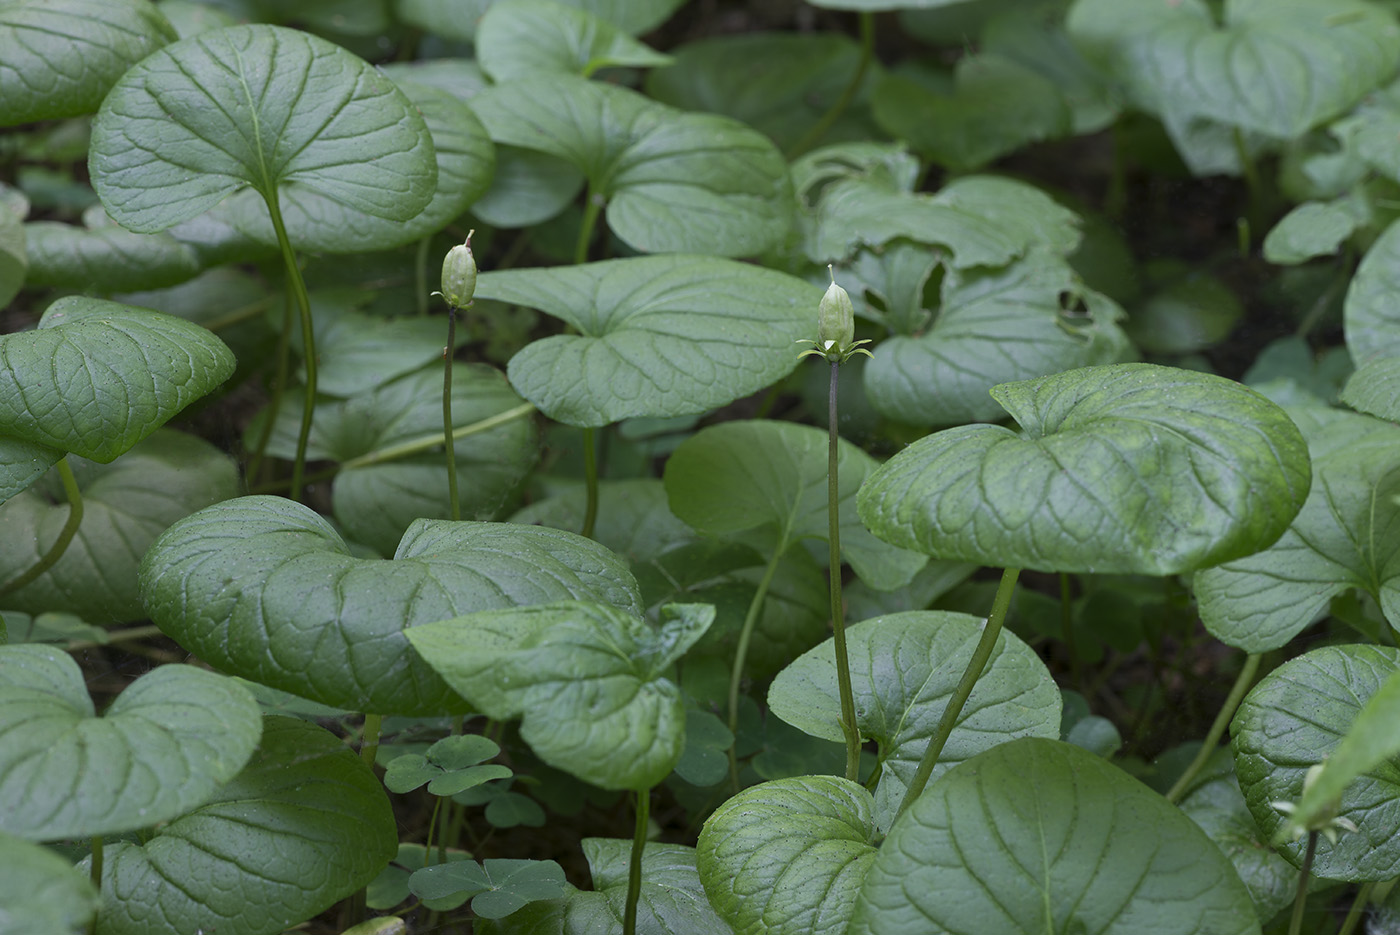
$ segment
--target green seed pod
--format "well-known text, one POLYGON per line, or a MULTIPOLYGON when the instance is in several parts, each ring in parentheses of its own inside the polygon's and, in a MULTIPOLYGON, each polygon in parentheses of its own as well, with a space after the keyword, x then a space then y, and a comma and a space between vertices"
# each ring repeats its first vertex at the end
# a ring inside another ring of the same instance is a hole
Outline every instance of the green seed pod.
POLYGON ((464 308, 471 304, 475 289, 477 277, 477 266, 470 245, 470 234, 463 244, 453 247, 446 256, 443 263, 441 278, 443 296, 449 304, 458 309, 464 308))
POLYGON ((817 347, 823 351, 849 348, 853 343, 855 325, 853 303, 847 291, 835 283, 833 272, 832 282, 819 304, 818 317, 818 334, 817 347))

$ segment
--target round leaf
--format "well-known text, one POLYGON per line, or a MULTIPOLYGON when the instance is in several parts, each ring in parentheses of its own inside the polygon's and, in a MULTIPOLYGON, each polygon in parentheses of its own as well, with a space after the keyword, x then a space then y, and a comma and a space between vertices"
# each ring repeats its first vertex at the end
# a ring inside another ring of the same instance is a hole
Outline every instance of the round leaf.
POLYGON ((1298 872, 1272 849, 1266 835, 1261 834, 1250 813, 1234 775, 1228 775, 1196 787, 1180 804, 1182 811, 1200 826, 1230 860, 1253 900, 1259 919, 1271 919, 1292 902, 1296 895, 1298 872))
POLYGON ((1211 375, 1141 363, 1086 368, 994 388, 993 395, 1022 427, 1020 433, 995 425, 969 425, 929 435, 902 451, 873 474, 857 496, 861 518, 882 539, 943 558, 1047 571, 1172 575, 1250 554, 1275 542, 1305 502, 1310 478, 1306 445, 1300 432, 1279 407, 1239 384, 1211 375))
POLYGON ((712 257, 660 256, 631 258, 558 268, 502 271, 480 274, 475 295, 532 307, 559 318, 579 333, 537 340, 516 355, 507 367, 511 382, 523 396, 552 418, 576 426, 600 426, 634 416, 674 416, 702 412, 751 394, 791 372, 797 361, 794 342, 814 331, 820 289, 783 273, 712 257))
POLYGON ((584 11, 553 0, 514 0, 493 5, 478 23, 477 48, 481 67, 497 83, 536 74, 559 72, 587 77, 599 68, 620 66, 653 67, 668 64, 672 59, 640 43, 612 24, 584 11))
POLYGON ((1009 933, 1081 932, 1102 935, 1258 935, 1260 928, 1249 896, 1226 858, 1194 823, 1158 795, 1104 760, 1075 746, 1046 739, 1023 739, 999 746, 951 770, 918 799, 883 844, 861 888, 850 935, 945 935, 974 931, 1009 933))
POLYGON ((86 931, 98 904, 98 896, 88 880, 57 853, 0 832, 0 935, 76 935, 86 931))
POLYGON ((82 671, 66 652, 52 647, 21 645, 0 648, 0 797, 7 805, 0 817, 0 830, 32 840, 51 840, 109 834, 154 826, 206 801, 217 786, 233 778, 247 762, 259 740, 262 724, 257 702, 248 691, 230 679, 188 665, 161 665, 128 686, 100 719, 95 716, 82 671))
POLYGON ((409 645, 404 629, 478 610, 572 598, 600 599, 639 610, 635 583, 619 559, 589 540, 554 530, 516 525, 418 520, 407 530, 393 562, 354 558, 330 525, 304 506, 280 498, 254 495, 217 504, 175 524, 149 549, 139 571, 143 599, 153 620, 185 647, 219 668, 309 699, 349 710, 424 716, 463 710, 463 703, 409 645))

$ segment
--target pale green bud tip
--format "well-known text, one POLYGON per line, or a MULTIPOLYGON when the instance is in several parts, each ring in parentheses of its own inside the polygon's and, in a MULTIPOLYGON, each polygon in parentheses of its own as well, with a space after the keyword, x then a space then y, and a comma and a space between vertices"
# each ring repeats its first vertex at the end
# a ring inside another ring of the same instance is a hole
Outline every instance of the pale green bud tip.
POLYGON ((471 304, 475 289, 477 277, 477 266, 470 246, 471 234, 469 233, 464 243, 453 247, 446 256, 443 263, 441 280, 442 286, 442 294, 448 303, 456 308, 464 308, 471 304))
POLYGON ((818 316, 818 333, 817 346, 823 348, 848 348, 854 340, 855 323, 853 303, 847 291, 835 282, 834 275, 829 265, 829 271, 832 275, 832 281, 819 305, 818 316))

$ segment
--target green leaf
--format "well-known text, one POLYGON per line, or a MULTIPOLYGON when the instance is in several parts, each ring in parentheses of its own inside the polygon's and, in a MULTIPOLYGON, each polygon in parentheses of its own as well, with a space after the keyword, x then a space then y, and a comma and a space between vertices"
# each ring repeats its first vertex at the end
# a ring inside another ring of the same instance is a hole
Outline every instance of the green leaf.
POLYGON ((677 687, 663 675, 666 669, 698 639, 713 620, 715 610, 707 605, 671 605, 659 629, 617 607, 578 600, 511 609, 482 612, 413 628, 406 636, 423 658, 480 711, 498 720, 522 716, 521 736, 544 762, 602 788, 645 790, 657 784, 674 768, 684 748, 685 710, 677 687))
POLYGON ((93 113, 117 79, 137 62, 177 37, 173 28, 149 0, 8 0, 0 5, 0 126, 93 113))
MULTIPOLYGON (((231 457, 200 438, 161 429, 107 467, 69 456, 69 463, 83 497, 84 513, 76 535, 60 559, 34 582, 0 597, 0 607, 38 614, 60 610, 78 615, 91 624, 112 624, 144 619, 135 573, 146 549, 171 524, 193 512, 238 494, 238 470, 231 457)), ((68 519, 69 508, 55 471, 40 483, 0 506, 0 527, 15 538, 0 554, 0 581, 8 580, 30 567, 48 551, 68 519)))
POLYGON ((1134 345, 1150 354, 1187 354, 1202 351, 1223 341, 1244 315, 1244 308, 1233 292, 1219 279, 1180 262, 1166 260, 1146 263, 1145 272, 1150 283, 1159 288, 1134 307, 1124 328, 1134 345))
POLYGON ((481 735, 453 735, 438 741, 428 748, 425 755, 407 754, 397 757, 388 764, 384 779, 386 788, 395 793, 406 793, 426 784, 431 795, 450 796, 482 783, 513 776, 511 768, 498 764, 479 765, 485 760, 494 758, 500 751, 499 745, 481 735))
POLYGON ((742 124, 721 116, 680 112, 621 87, 596 83, 574 76, 557 74, 526 77, 498 85, 472 98, 472 106, 496 142, 538 151, 563 159, 585 174, 593 197, 605 205, 608 227, 634 250, 650 253, 692 252, 728 256, 749 256, 775 247, 789 230, 793 194, 785 160, 768 139, 742 124))
POLYGON ((455 862, 427 867, 415 871, 409 879, 409 889, 423 900, 470 899, 473 913, 479 918, 500 919, 533 902, 555 899, 563 893, 567 884, 563 869, 554 861, 507 859, 493 859, 479 864, 472 861, 455 862))
POLYGON ((437 180, 432 137, 417 109, 389 80, 351 53, 309 34, 281 27, 252 25, 203 32, 162 49, 125 73, 105 100, 93 126, 89 166, 94 185, 109 214, 124 227, 144 234, 160 231, 201 214, 225 201, 223 211, 236 225, 255 229, 266 221, 267 202, 277 201, 293 242, 302 249, 335 251, 363 247, 345 226, 347 218, 363 215, 394 222, 410 221, 430 203, 437 180))
POLYGON ((1283 265, 1299 264, 1315 257, 1336 254, 1344 242, 1372 219, 1370 209, 1365 199, 1348 195, 1328 202, 1309 202, 1296 206, 1270 230, 1263 243, 1263 256, 1271 263, 1283 265))
POLYGON ((584 176, 569 162, 547 153, 511 146, 497 144, 497 167, 491 186, 472 206, 472 214, 491 225, 504 228, 530 227, 556 217, 577 199, 585 184, 584 176))
POLYGON ((1086 932, 1123 935, 1150 931, 1156 935, 1256 935, 1261 931, 1250 899, 1227 859, 1193 822, 1155 793, 1110 764, 1078 747, 1046 739, 1022 739, 1001 745, 956 767, 926 790, 884 842, 864 881, 849 932, 853 935, 941 935, 979 930, 1007 933, 1086 932))
POLYGON ((0 935, 84 935, 98 905, 98 896, 88 880, 59 855, 47 849, 0 832, 0 935))
MULTIPOLYGON (((882 770, 874 801, 879 827, 888 828, 935 730, 982 634, 982 619, 944 611, 914 611, 864 621, 846 629, 857 725, 863 738, 876 740, 882 770)), ((940 757, 934 776, 943 775, 950 767, 1010 739, 1031 736, 1059 738, 1061 721, 1061 697, 1052 677, 1033 650, 1012 633, 1003 632, 940 757)), ((828 640, 795 660, 775 678, 767 700, 773 713, 808 734, 832 741, 842 741, 834 640, 828 640)))
POLYGON ((4 503, 40 479, 65 454, 59 450, 6 437, 0 435, 0 505, 4 503))
POLYGON ((1159 117, 1179 146, 1203 125, 1214 124, 1282 139, 1294 139, 1344 112, 1391 76, 1400 60, 1400 29, 1390 13, 1361 0, 1228 0, 1221 25, 1205 0, 1164 3, 1157 0, 1077 0, 1068 15, 1067 30, 1086 56, 1116 77, 1136 107, 1159 117))
POLYGON ((1306 499, 1310 475, 1306 443, 1282 409, 1250 389, 1216 376, 1144 363, 1085 368, 994 388, 991 393, 1022 427, 1020 432, 993 425, 970 425, 938 432, 914 443, 873 473, 856 499, 862 520, 882 539, 941 558, 1047 571, 1168 575, 1258 552, 1281 536, 1306 499))
POLYGON ((393 562, 356 558, 325 520, 301 505, 277 497, 253 496, 219 503, 173 525, 146 553, 139 574, 143 599, 153 620, 191 651, 220 668, 306 698, 350 710, 423 716, 463 710, 462 702, 408 644, 404 628, 472 611, 573 598, 603 600, 639 610, 635 583, 619 559, 587 539, 543 528, 500 524, 416 520, 405 535, 393 562))
POLYGON ((1070 109, 1072 128, 1075 135, 1094 133, 1107 127, 1116 120, 1123 108, 1120 96, 1104 74, 1090 65, 1073 45, 1064 29, 1063 15, 1048 15, 1044 6, 1015 2, 1009 3, 983 27, 980 47, 983 51, 1009 59, 1037 72, 1053 83, 1070 109))
MULTIPOLYGON (((476 34, 478 23, 486 12, 498 4, 495 0, 395 0, 396 13, 404 21, 437 35, 452 39, 472 40, 476 34)), ((631 35, 646 33, 663 23, 685 0, 567 0, 567 6, 577 8, 617 27, 631 35)))
POLYGON ((686 710, 685 746, 675 769, 677 775, 690 784, 701 787, 716 786, 728 776, 728 759, 727 752, 734 744, 735 738, 723 721, 714 714, 693 708, 686 710))
POLYGON ((167 315, 97 299, 67 297, 52 304, 41 319, 38 330, 0 336, 0 420, 8 437, 69 452, 103 463, 110 462, 180 412, 189 403, 213 390, 233 373, 235 361, 227 346, 204 328, 167 315))
POLYGON ((25 226, 23 222, 29 211, 29 200, 16 189, 0 183, 0 308, 7 306, 19 291, 26 278, 28 266, 25 226))
POLYGON ((1373 359, 1354 372, 1347 382, 1340 397, 1343 403, 1357 410, 1391 422, 1400 421, 1400 362, 1400 358, 1373 359))
POLYGON ((962 56, 955 69, 951 93, 936 93, 924 83, 902 75, 891 75, 875 86, 871 99, 873 115, 881 128, 939 164, 957 172, 975 169, 1031 143, 1066 135, 1070 129, 1070 111, 1056 86, 1037 72, 992 52, 962 56))
POLYGON ((697 848, 697 865, 712 905, 738 935, 844 935, 862 882, 877 854, 874 803, 864 787, 835 776, 805 776, 757 785, 729 799, 704 823, 697 848))
POLYGON ((1111 300, 1086 288, 1068 264, 1048 252, 1040 251, 1001 269, 948 270, 943 277, 942 306, 933 324, 916 337, 897 335, 879 343, 864 371, 864 387, 872 405, 885 416, 913 424, 942 425, 1001 420, 1004 411, 988 393, 996 384, 1029 379, 1076 367, 1117 362, 1128 350, 1128 340, 1117 324, 1123 313, 1111 300), (1082 296, 1086 313, 1069 313, 1064 305, 1082 296))
MULTIPOLYGON (((823 430, 791 423, 753 420, 721 423, 704 429, 680 445, 666 463, 664 480, 672 512, 705 535, 731 538, 753 547, 762 555, 782 554, 800 540, 828 538, 828 436, 823 430)), ((927 562, 923 555, 892 548, 869 534, 855 513, 855 493, 878 463, 855 445, 839 439, 837 461, 839 477, 838 506, 842 555, 863 580, 884 589, 902 586, 927 562)))
POLYGON ((1180 804, 1182 811, 1200 826, 1231 862, 1254 902, 1257 916, 1261 919, 1271 919, 1290 904, 1296 895, 1299 872, 1272 849, 1266 835, 1261 834, 1250 813, 1235 777, 1231 775, 1198 785, 1180 804))
POLYGON ((787 375, 797 363, 794 342, 814 331, 820 289, 783 273, 713 257, 659 256, 613 260, 568 267, 481 273, 476 296, 530 306, 561 319, 579 333, 557 335, 532 343, 510 360, 508 374, 518 392, 552 418, 575 426, 600 426, 634 416, 672 416, 703 412, 750 394, 787 375))
POLYGON ((1400 491, 1400 428, 1366 416, 1334 411, 1321 426, 1308 431, 1314 478, 1305 504, 1284 535, 1268 549, 1199 573, 1192 581, 1202 620, 1214 636, 1247 652, 1262 652, 1283 646, 1326 610, 1331 599, 1356 587, 1376 598, 1389 620, 1400 624, 1400 512, 1391 495, 1400 491))
POLYGON ((0 648, 0 799, 8 803, 0 819, 0 831, 37 841, 110 834, 148 827, 175 817, 205 802, 217 787, 236 776, 257 746, 262 726, 258 704, 249 692, 229 679, 191 666, 169 665, 158 667, 129 685, 100 719, 96 716, 80 667, 61 649, 29 644, 0 648))
MULTIPOLYGON (((1307 770, 1334 755, 1366 704, 1400 668, 1400 650, 1384 646, 1344 645, 1324 647, 1293 659, 1273 671, 1246 696, 1230 727, 1239 783, 1254 819, 1265 839, 1275 839, 1289 822, 1287 816, 1273 806, 1278 802, 1299 803, 1307 770)), ((1374 763, 1353 781, 1342 796, 1336 815, 1354 822, 1362 831, 1340 834, 1335 844, 1319 837, 1312 870, 1319 877, 1351 881, 1383 880, 1400 872, 1400 764, 1392 757, 1374 763)), ((1277 851, 1294 866, 1301 865, 1305 844, 1302 840, 1275 844, 1277 851)))
MULTIPOLYGON (((627 480, 604 480, 599 483, 598 513, 593 539, 628 561, 638 574, 637 566, 652 562, 670 550, 696 540, 694 532, 670 511, 664 486, 658 478, 635 478, 627 480)), ((548 526, 556 529, 571 530, 581 528, 585 510, 585 492, 580 488, 534 502, 509 518, 511 522, 548 526)))
POLYGON ((670 63, 670 57, 652 50, 609 22, 555 0, 513 0, 509 3, 494 4, 478 22, 476 41, 480 66, 497 84, 537 74, 560 73, 588 77, 600 68, 625 66, 636 67, 657 67, 670 63))
POLYGON ((1349 285, 1344 306, 1344 323, 1347 348, 1357 366, 1363 366, 1376 358, 1400 356, 1400 309, 1393 300, 1396 290, 1400 290, 1400 224, 1392 224, 1376 241, 1365 255, 1349 285))
POLYGON ((32 287, 51 286, 74 290, 89 290, 107 294, 122 291, 163 288, 187 281, 199 273, 202 265, 195 249, 167 233, 139 234, 125 230, 109 222, 88 228, 57 222, 43 221, 25 225, 29 266, 27 284, 32 287))
POLYGON ((102 876, 103 900, 96 935, 148 935, 153 923, 168 931, 253 935, 278 932, 311 918, 370 882, 396 853, 397 831, 390 804, 376 777, 341 740, 321 728, 296 719, 269 717, 264 722, 262 741, 252 762, 202 806, 159 828, 143 845, 120 843, 107 845, 102 876))
MULTIPOLYGON (((396 858, 366 887, 366 905, 372 909, 391 909, 410 897, 409 882, 412 872, 430 865, 427 858, 432 857, 432 863, 438 863, 438 855, 435 846, 431 856, 422 844, 400 843, 396 858)), ((461 906, 461 900, 425 900, 424 905, 428 908, 440 911, 461 906)), ((446 853, 447 860, 453 862, 469 860, 471 855, 463 851, 449 849, 446 853)))

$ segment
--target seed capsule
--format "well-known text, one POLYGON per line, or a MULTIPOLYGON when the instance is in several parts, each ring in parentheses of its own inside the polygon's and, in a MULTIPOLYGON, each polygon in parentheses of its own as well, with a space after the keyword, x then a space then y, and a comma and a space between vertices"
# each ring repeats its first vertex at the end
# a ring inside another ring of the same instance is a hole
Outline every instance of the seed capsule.
POLYGON ((470 246, 471 234, 469 234, 464 243, 453 247, 446 256, 443 263, 441 279, 443 296, 449 304, 458 309, 464 308, 471 304, 475 289, 477 277, 477 266, 470 246))
POLYGON ((833 271, 831 283, 819 304, 818 317, 818 332, 817 347, 823 350, 848 348, 853 344, 855 327, 853 303, 847 291, 835 283, 833 271))

